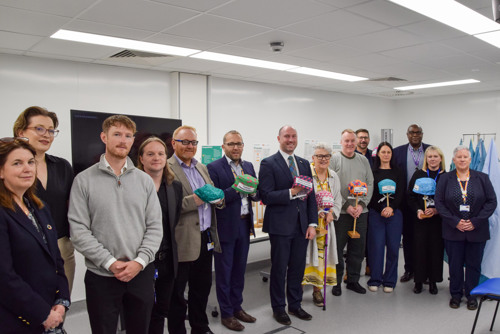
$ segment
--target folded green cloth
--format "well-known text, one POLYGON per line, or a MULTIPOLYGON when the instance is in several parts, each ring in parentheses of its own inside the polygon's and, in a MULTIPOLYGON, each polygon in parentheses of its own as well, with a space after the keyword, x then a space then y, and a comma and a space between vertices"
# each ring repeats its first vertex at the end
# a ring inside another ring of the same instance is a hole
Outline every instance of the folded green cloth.
POLYGON ((237 177, 236 176, 235 182, 232 186, 232 188, 239 192, 240 192, 247 195, 255 193, 257 189, 259 183, 258 179, 248 174, 244 174, 237 177))
POLYGON ((224 191, 215 187, 210 184, 205 184, 205 185, 195 190, 194 193, 203 201, 209 203, 214 204, 218 202, 224 198, 224 191))

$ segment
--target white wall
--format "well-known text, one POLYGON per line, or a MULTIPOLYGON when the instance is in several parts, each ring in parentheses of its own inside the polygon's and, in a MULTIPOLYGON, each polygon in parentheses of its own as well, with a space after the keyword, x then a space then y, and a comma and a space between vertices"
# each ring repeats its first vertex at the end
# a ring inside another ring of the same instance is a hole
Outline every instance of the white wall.
POLYGON ((271 144, 271 153, 275 153, 278 149, 277 137, 279 128, 284 125, 289 124, 297 128, 299 143, 296 151, 297 155, 302 155, 304 150, 304 139, 314 139, 332 143, 339 143, 341 131, 346 128, 367 128, 371 133, 373 146, 380 141, 380 129, 389 127, 395 113, 394 102, 390 100, 331 92, 305 89, 267 84, 218 78, 211 78, 211 103, 209 116, 211 124, 211 129, 209 139, 211 145, 222 144, 222 137, 228 130, 235 129, 241 132, 245 143, 244 159, 252 161, 253 157, 252 148, 254 143, 262 143, 271 144))

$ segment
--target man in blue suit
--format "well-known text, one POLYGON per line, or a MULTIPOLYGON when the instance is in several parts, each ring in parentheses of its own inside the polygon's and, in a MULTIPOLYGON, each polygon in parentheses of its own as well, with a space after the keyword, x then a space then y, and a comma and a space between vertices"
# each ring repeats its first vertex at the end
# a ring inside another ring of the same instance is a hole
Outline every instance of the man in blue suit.
MULTIPOLYGON (((425 157, 425 151, 429 145, 422 142, 423 136, 423 130, 418 124, 413 124, 408 127, 407 133, 408 143, 395 148, 393 152, 396 165, 402 172, 406 183, 406 189, 415 171, 422 168, 425 157)), ((405 271, 400 281, 404 283, 412 279, 414 275, 413 262, 413 235, 413 225, 415 212, 411 212, 407 204, 407 197, 405 191, 405 197, 402 204, 401 210, 403 214, 403 248, 405 264, 405 271)))
POLYGON ((241 193, 232 188, 236 177, 245 174, 256 177, 252 163, 241 160, 244 145, 241 134, 234 129, 224 134, 222 146, 225 156, 207 165, 208 171, 215 187, 224 190, 226 208, 216 211, 218 235, 222 253, 214 253, 214 260, 216 276, 216 292, 221 312, 221 323, 230 330, 241 331, 245 328, 240 322, 252 323, 256 321, 254 317, 248 314, 242 309, 244 282, 244 277, 249 249, 250 234, 255 235, 253 224, 252 200, 257 201, 256 193, 249 196, 241 193))
POLYGON ((274 318, 280 323, 286 325, 292 324, 285 310, 286 303, 285 296, 285 280, 286 282, 286 294, 288 301, 288 313, 304 320, 309 320, 313 317, 301 308, 302 292, 301 284, 304 274, 306 253, 308 241, 315 237, 318 218, 317 207, 314 192, 310 193, 306 198, 297 196, 302 187, 294 186, 294 176, 303 175, 312 177, 310 165, 307 160, 294 155, 294 151, 297 145, 297 130, 290 126, 283 126, 279 131, 278 140, 280 148, 277 153, 265 159, 261 163, 259 175, 259 192, 263 202, 266 206, 264 217, 263 231, 269 234, 271 245, 270 295, 274 318))

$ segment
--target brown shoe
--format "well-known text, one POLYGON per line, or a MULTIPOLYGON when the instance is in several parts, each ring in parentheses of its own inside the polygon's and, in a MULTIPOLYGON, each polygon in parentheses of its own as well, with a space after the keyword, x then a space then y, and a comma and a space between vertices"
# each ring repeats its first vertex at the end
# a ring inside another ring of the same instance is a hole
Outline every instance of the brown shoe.
POLYGON ((256 322, 256 318, 250 315, 243 310, 240 310, 234 313, 235 318, 241 321, 248 323, 252 323, 256 322))
POLYGON ((312 297, 313 295, 313 301, 314 305, 319 307, 323 307, 324 305, 323 297, 321 291, 313 291, 312 297))
POLYGON ((231 317, 227 318, 221 318, 221 323, 227 328, 234 331, 243 331, 245 327, 234 317, 231 317))

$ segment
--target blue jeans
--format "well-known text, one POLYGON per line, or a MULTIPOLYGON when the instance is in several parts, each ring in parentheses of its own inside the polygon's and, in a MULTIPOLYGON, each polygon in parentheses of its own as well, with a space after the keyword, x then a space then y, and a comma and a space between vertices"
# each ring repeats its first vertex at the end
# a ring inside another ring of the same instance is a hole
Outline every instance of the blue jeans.
POLYGON ((393 216, 388 218, 382 217, 379 212, 370 209, 369 213, 368 238, 367 243, 369 258, 369 265, 371 273, 371 277, 367 284, 370 286, 377 286, 381 285, 394 288, 396 287, 399 251, 403 225, 402 215, 400 211, 396 209, 393 216), (385 251, 385 268, 384 272, 384 255, 385 251))

